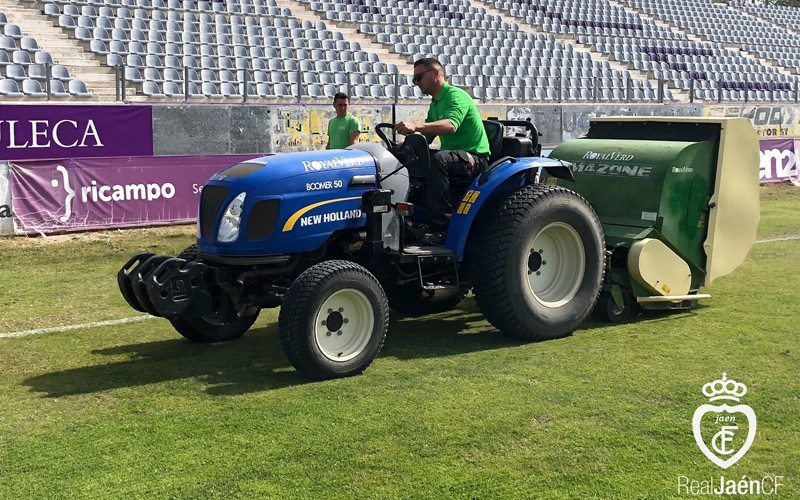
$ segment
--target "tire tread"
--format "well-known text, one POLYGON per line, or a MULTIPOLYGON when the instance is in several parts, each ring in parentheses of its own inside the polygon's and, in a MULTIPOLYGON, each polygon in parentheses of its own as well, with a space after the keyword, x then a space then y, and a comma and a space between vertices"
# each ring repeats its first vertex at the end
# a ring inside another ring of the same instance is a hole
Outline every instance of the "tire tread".
MULTIPOLYGON (((535 205, 555 196, 569 195, 588 208, 594 218, 593 222, 599 226, 600 222, 592 207, 583 197, 563 187, 539 184, 531 184, 509 196, 478 229, 474 243, 471 247, 470 264, 470 273, 473 283, 473 291, 477 305, 487 318, 491 324, 508 336, 526 340, 544 340, 556 337, 540 332, 532 332, 524 324, 517 315, 513 313, 510 297, 513 292, 507 285, 502 265, 485 265, 485 261, 479 256, 491 256, 494 262, 504 262, 508 259, 512 240, 517 234, 516 228, 523 223, 529 212, 535 205)), ((600 290, 599 286, 592 303, 593 307, 600 290)), ((601 264, 601 273, 605 273, 605 267, 601 264)))
MULTIPOLYGON (((290 362, 298 371, 311 378, 321 380, 360 374, 372 363, 374 357, 353 370, 342 373, 331 372, 313 361, 308 355, 309 349, 307 336, 294 334, 294 332, 304 330, 307 322, 307 310, 303 305, 311 303, 314 299, 316 293, 327 281, 332 279, 338 274, 347 273, 364 277, 381 287, 376 278, 363 267, 350 261, 338 260, 329 260, 316 265, 308 269, 300 275, 286 294, 279 315, 279 338, 285 354, 290 362)), ((384 326, 377 351, 382 349, 385 340, 389 318, 389 309, 386 297, 382 294, 381 321, 384 326)))

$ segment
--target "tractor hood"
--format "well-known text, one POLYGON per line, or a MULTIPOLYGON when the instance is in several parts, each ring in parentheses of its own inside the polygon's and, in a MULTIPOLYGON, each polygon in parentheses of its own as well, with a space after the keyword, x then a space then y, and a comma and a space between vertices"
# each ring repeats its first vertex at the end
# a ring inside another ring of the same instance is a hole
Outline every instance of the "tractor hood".
POLYGON ((365 218, 361 211, 361 197, 365 191, 378 187, 378 172, 375 156, 369 152, 357 150, 330 150, 279 154, 258 158, 232 166, 213 176, 203 188, 200 205, 198 245, 201 253, 207 257, 216 256, 223 257, 263 256, 311 251, 320 247, 334 232, 364 226, 365 218), (239 226, 238 234, 229 232, 232 226, 239 226))
POLYGON ((253 188, 257 189, 276 181, 283 182, 300 175, 309 179, 293 179, 292 185, 296 182, 305 191, 304 182, 331 180, 335 177, 342 177, 335 173, 344 170, 368 170, 371 174, 375 173, 375 160, 372 155, 364 151, 350 150, 328 150, 291 153, 285 153, 257 158, 230 167, 211 177, 210 184, 221 182, 239 184, 241 188, 253 188))

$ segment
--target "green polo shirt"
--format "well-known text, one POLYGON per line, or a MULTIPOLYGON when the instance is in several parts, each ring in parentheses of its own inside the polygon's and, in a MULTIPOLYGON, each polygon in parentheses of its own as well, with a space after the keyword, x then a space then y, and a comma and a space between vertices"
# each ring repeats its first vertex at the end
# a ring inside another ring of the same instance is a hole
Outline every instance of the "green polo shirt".
POLYGON ((343 149, 349 146, 350 142, 349 138, 351 133, 360 130, 359 122, 356 117, 349 113, 341 118, 336 117, 330 120, 328 124, 328 135, 330 142, 330 149, 343 149))
MULTIPOLYGON (((445 82, 438 94, 431 102, 425 123, 433 122, 448 118, 456 129, 455 133, 439 135, 442 150, 461 150, 480 155, 488 156, 490 152, 488 139, 480 115, 472 98, 466 91, 445 82)), ((433 136, 425 134, 429 143, 433 140, 433 136)))

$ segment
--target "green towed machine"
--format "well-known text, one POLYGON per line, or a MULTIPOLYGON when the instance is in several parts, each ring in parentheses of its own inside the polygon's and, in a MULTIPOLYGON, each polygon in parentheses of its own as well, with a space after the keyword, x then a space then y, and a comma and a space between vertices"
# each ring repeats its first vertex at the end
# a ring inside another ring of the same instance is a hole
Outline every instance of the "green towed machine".
MULTIPOLYGON (((592 119, 587 137, 560 144, 549 156, 573 163, 576 182, 566 184, 591 203, 604 228, 608 258, 605 280, 595 313, 610 322, 623 322, 639 309, 686 309, 710 295, 698 293, 700 288, 731 272, 744 261, 754 241, 759 217, 759 152, 757 135, 747 119, 741 118, 608 117, 592 119)), ((552 177, 544 179, 549 183, 564 182, 552 177)))

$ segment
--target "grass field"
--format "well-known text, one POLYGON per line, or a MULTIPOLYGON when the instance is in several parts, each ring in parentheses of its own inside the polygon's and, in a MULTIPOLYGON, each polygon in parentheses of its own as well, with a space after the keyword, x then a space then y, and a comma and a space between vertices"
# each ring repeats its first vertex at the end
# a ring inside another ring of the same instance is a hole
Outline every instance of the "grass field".
MULTIPOLYGON (((800 278, 800 239, 756 243, 744 266, 704 290, 714 297, 689 313, 649 316, 619 327, 589 322, 567 339, 526 344, 504 338, 483 320, 470 297, 455 311, 419 319, 404 319, 393 315, 385 348, 372 366, 360 377, 309 384, 285 360, 277 340, 277 310, 263 310, 253 330, 235 343, 197 346, 181 339, 164 320, 150 319, 130 323, 0 339, 0 498, 608 498, 664 498, 693 496, 678 490, 679 476, 699 481, 783 476, 779 498, 800 498, 800 389, 800 302, 796 291, 800 278), (750 389, 741 403, 750 405, 759 419, 755 441, 746 455, 725 471, 702 455, 692 436, 692 414, 703 402, 702 385, 720 377, 723 371, 750 389)), ((92 233, 44 239, 8 238, 0 240, 0 334, 137 316, 116 291, 115 272, 136 250, 176 253, 193 240, 194 227, 92 233)), ((800 189, 781 186, 762 187, 761 240, 800 236, 800 189)))

